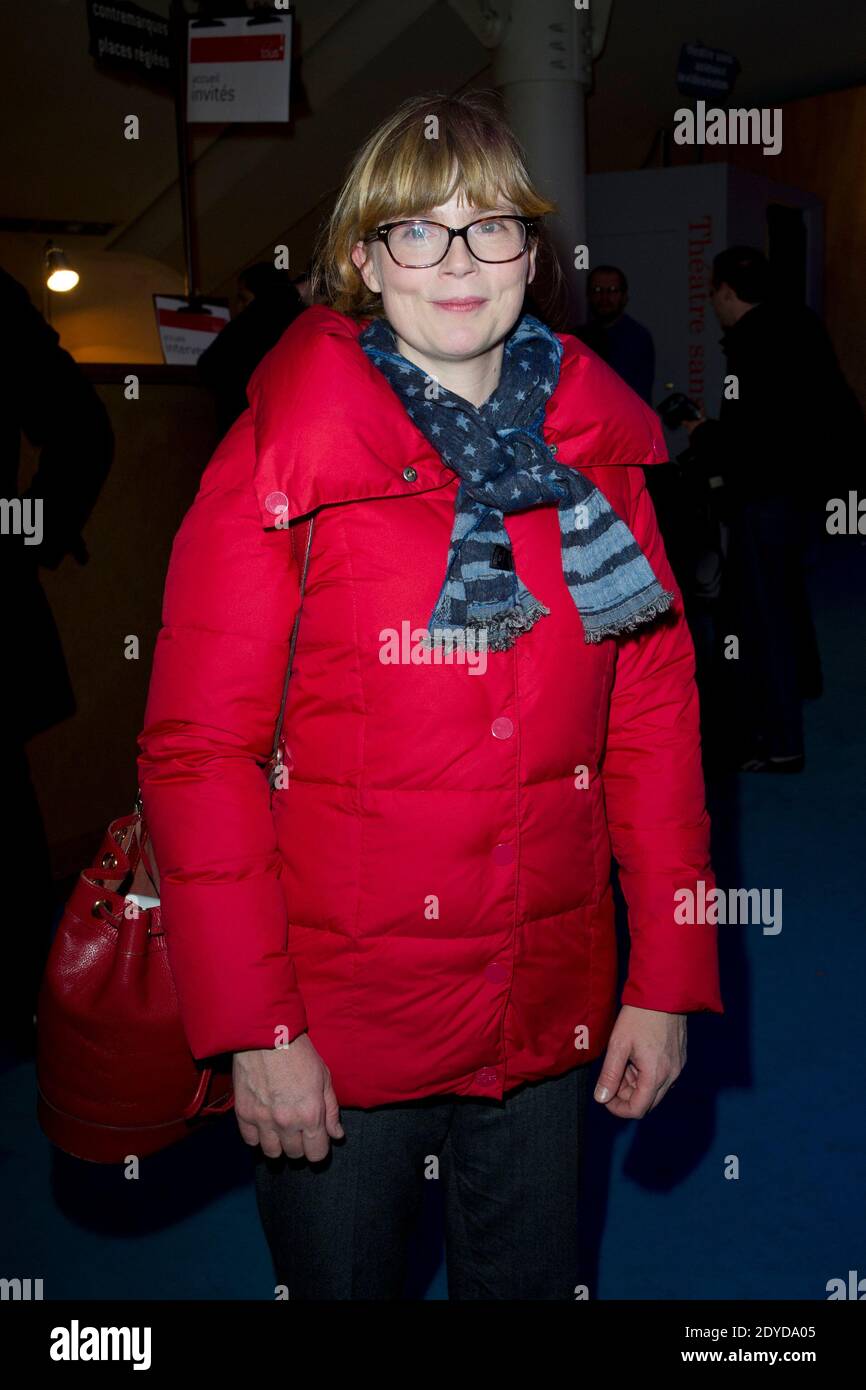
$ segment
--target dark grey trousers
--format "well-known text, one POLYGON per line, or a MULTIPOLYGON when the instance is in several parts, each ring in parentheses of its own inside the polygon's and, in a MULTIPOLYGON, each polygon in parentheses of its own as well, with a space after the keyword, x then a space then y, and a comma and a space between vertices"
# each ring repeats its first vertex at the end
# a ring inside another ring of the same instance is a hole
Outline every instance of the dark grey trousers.
POLYGON ((425 1181, 440 1181, 442 1186, 449 1299, 573 1300, 578 1279, 578 1188, 590 1069, 584 1063, 557 1077, 520 1085, 500 1100, 445 1095, 370 1109, 340 1108, 345 1139, 332 1142, 329 1156, 319 1164, 285 1157, 269 1159, 256 1149, 256 1193, 259 1212, 273 1260, 276 1283, 286 1286, 290 1300, 395 1300, 404 1297, 408 1255, 421 1210, 425 1181))

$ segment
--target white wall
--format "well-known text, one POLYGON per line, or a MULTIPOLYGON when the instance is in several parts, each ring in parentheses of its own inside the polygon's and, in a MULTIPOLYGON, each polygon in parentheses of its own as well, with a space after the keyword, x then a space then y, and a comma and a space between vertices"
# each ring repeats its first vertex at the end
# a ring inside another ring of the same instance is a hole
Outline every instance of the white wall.
MULTIPOLYGON (((656 348, 656 375, 652 403, 657 404, 669 390, 668 382, 694 399, 711 415, 717 413, 725 370, 725 359, 719 342, 721 331, 706 294, 713 256, 730 244, 747 243, 766 250, 766 206, 773 201, 807 209, 810 303, 820 308, 820 273, 823 254, 820 202, 814 196, 719 162, 685 167, 590 175, 587 180, 589 267, 606 262, 621 265, 629 280, 629 313, 652 331, 656 348)), ((667 436, 672 456, 686 448, 686 435, 681 430, 667 436)))

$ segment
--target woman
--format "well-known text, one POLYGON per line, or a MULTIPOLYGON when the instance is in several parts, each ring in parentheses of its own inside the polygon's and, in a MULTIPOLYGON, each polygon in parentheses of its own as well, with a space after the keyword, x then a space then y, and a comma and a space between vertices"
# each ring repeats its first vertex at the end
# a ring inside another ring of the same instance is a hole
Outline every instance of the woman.
POLYGON ((356 157, 319 252, 318 303, 298 318, 253 375, 247 410, 215 453, 173 550, 141 746, 142 796, 162 874, 164 919, 185 1028, 195 1057, 233 1052, 237 1118, 244 1141, 263 1150, 256 1164, 258 1205, 283 1294, 300 1299, 399 1298, 424 1180, 443 1180, 450 1298, 573 1299, 576 1282, 578 1169, 589 1063, 605 1054, 595 1096, 613 1115, 637 1118, 656 1106, 685 1064, 685 1013, 721 1009, 714 927, 676 924, 674 893, 711 878, 691 643, 643 481, 642 466, 666 455, 652 412, 588 349, 521 311, 542 243, 539 219, 554 208, 533 189, 515 139, 485 95, 412 99, 373 135, 356 157), (610 848, 615 852, 630 916, 630 967, 618 1013, 610 848), (284 757, 271 802, 263 769, 274 733, 306 556, 305 587, 283 726, 284 757))

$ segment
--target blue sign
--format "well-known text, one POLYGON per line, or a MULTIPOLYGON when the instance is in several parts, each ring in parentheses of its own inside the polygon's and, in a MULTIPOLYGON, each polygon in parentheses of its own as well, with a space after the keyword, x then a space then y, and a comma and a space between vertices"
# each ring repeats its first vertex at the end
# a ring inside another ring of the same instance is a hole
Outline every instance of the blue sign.
POLYGON ((681 47, 677 71, 677 87, 680 92, 687 95, 724 96, 730 93, 740 71, 740 65, 735 56, 727 52, 706 47, 697 43, 686 43, 681 47))

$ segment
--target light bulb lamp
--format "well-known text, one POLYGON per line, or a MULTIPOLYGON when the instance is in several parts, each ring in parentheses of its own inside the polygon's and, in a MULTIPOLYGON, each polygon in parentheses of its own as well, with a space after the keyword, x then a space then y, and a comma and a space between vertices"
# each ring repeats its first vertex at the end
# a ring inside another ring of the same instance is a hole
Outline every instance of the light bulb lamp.
POLYGON ((50 290, 57 293, 65 293, 74 288, 79 282, 79 274, 71 267, 63 250, 48 242, 45 249, 44 260, 45 273, 44 277, 46 287, 50 290))

